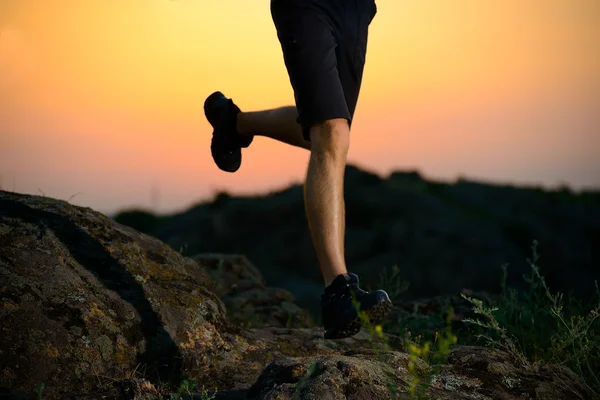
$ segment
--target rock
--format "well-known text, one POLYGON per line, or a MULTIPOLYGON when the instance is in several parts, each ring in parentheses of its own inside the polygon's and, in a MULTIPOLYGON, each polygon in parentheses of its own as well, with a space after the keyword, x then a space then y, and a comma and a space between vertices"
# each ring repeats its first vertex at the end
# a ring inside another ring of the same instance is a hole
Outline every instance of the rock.
POLYGON ((389 352, 383 355, 381 361, 372 356, 362 354, 311 357, 312 358, 287 358, 271 363, 261 375, 255 385, 249 390, 248 397, 254 399, 274 400, 279 399, 333 400, 388 399, 392 398, 389 385, 394 383, 402 385, 401 391, 405 393, 410 377, 407 367, 409 356, 403 353, 389 352))
MULTIPOLYGON (((345 355, 283 358, 271 362, 248 392, 248 398, 266 400, 290 400, 294 399, 315 400, 409 399, 408 391, 414 375, 409 372, 408 363, 411 356, 397 351, 384 351, 378 352, 366 350, 351 351, 345 355)), ((432 376, 431 382, 426 391, 425 398, 440 400, 496 400, 537 399, 541 400, 576 399, 588 399, 592 398, 576 375, 562 367, 552 366, 528 369, 515 363, 506 353, 479 347, 457 346, 450 353, 447 362, 438 373, 432 376)), ((426 376, 429 366, 418 358, 415 370, 422 379, 426 376)))
MULTIPOLYGON (((0 391, 24 391, 29 393, 43 383, 45 398, 76 396, 82 393, 109 393, 115 382, 126 382, 117 391, 130 393, 136 387, 150 388, 139 383, 142 377, 155 383, 186 375, 206 384, 218 383, 226 388, 235 387, 240 378, 240 359, 250 353, 256 359, 269 359, 264 354, 271 347, 263 337, 273 337, 270 332, 240 335, 236 325, 247 327, 250 312, 256 317, 253 326, 309 326, 306 312, 294 304, 293 296, 281 289, 266 287, 261 273, 244 257, 205 254, 190 260, 160 241, 117 223, 100 213, 48 198, 0 192, 0 391)), ((249 372, 248 387, 261 371, 249 372)))
POLYGON ((472 346, 457 346, 451 352, 439 375, 433 379, 432 386, 429 392, 435 399, 479 399, 483 400, 492 399, 543 399, 547 400, 572 399, 592 399, 593 396, 574 373, 564 367, 556 365, 537 366, 533 365, 523 366, 506 353, 498 350, 472 346))
POLYGON ((227 310, 227 318, 231 323, 248 327, 308 327, 314 325, 307 311, 302 309, 295 304, 294 296, 285 290, 277 288, 267 287, 263 277, 258 269, 248 261, 247 257, 239 255, 204 254, 192 257, 200 266, 210 274, 216 285, 215 292, 224 303, 227 310))
MULTIPOLYGON (((322 328, 297 328, 293 329, 283 328, 263 328, 259 329, 240 329, 235 332, 213 332, 215 340, 212 348, 206 345, 206 341, 196 348, 197 354, 202 354, 203 358, 195 366, 186 371, 190 378, 198 382, 203 382, 207 383, 223 392, 246 390, 255 382, 267 365, 276 360, 289 357, 301 357, 334 356, 351 352, 357 349, 369 349, 372 344, 372 339, 368 332, 363 331, 353 337, 340 340, 324 340, 322 328)), ((394 347, 399 347, 403 346, 399 337, 391 336, 390 341, 394 347)))
POLYGON ((89 391, 99 383, 127 378, 132 375, 137 367, 143 366, 149 374, 174 375, 198 356, 187 351, 203 340, 212 343, 211 333, 226 325, 224 305, 210 289, 214 285, 210 276, 193 261, 184 257, 160 241, 118 224, 107 217, 90 209, 71 206, 66 202, 34 196, 26 196, 0 191, 0 388, 30 390, 43 383, 49 396, 72 392, 80 393, 89 391))

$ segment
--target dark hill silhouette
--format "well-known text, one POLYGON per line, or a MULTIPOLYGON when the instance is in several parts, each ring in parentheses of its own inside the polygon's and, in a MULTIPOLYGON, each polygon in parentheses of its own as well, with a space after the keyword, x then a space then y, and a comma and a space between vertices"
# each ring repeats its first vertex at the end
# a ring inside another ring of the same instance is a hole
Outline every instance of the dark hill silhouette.
MULTIPOLYGON (((502 264, 509 263, 508 285, 515 287, 523 286, 522 275, 531 271, 526 260, 531 257, 531 244, 537 239, 542 272, 551 288, 584 296, 593 292, 594 280, 600 280, 600 191, 575 193, 566 188, 558 190, 481 183, 462 179, 452 184, 424 180, 417 172, 395 172, 386 179, 350 166, 346 173, 346 196, 347 218, 346 253, 349 270, 358 273, 368 286, 375 287, 383 269, 398 265, 403 278, 411 284, 405 296, 410 299, 455 293, 464 288, 494 293, 500 290, 502 264)), ((317 311, 319 298, 323 285, 305 219, 301 186, 295 185, 279 192, 253 197, 232 197, 224 193, 183 213, 158 218, 150 213, 148 222, 143 219, 133 224, 132 211, 125 211, 115 216, 116 220, 155 236, 187 255, 208 252, 245 254, 260 269, 269 285, 285 288, 292 292, 301 306, 317 311)))

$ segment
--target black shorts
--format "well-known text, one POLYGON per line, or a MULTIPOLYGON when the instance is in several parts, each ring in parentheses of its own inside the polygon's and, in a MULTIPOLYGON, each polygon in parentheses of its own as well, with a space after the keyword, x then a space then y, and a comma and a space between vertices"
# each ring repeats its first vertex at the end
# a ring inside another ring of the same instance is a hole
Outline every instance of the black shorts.
POLYGON ((302 125, 304 138, 310 141, 310 129, 315 123, 337 118, 345 118, 351 124, 358 98, 366 56, 368 28, 377 11, 375 0, 271 0, 271 13, 282 48, 286 67, 294 93, 298 116, 298 123, 302 125))

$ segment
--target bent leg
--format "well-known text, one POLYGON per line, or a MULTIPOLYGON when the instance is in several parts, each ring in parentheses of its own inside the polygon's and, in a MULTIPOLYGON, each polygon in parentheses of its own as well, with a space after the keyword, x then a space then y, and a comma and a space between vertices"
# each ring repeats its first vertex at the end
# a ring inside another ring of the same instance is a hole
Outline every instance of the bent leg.
POLYGON ((265 136, 288 144, 310 150, 310 142, 304 139, 301 126, 297 121, 298 113, 295 106, 287 106, 269 110, 249 112, 240 112, 237 117, 237 129, 240 134, 247 135, 265 136))

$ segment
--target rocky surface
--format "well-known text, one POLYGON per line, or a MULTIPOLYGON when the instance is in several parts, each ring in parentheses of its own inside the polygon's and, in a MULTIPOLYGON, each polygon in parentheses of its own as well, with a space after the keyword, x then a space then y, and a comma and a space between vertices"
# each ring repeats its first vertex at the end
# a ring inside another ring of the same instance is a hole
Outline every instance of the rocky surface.
MULTIPOLYGON (((509 264, 507 285, 514 288, 527 287, 521 276, 531 273, 527 260, 532 257, 531 247, 534 240, 539 241, 540 267, 549 285, 554 291, 572 292, 583 296, 594 293, 594 281, 600 279, 600 192, 575 193, 565 188, 559 190, 495 185, 463 180, 450 184, 425 180, 417 173, 395 172, 385 179, 353 167, 347 167, 345 187, 347 212, 346 253, 349 269, 357 273, 366 284, 374 289, 383 270, 398 265, 402 278, 410 283, 405 299, 453 295, 465 288, 493 293, 500 291, 503 263, 509 264)), ((188 255, 213 251, 244 254, 258 266, 268 285, 289 290, 295 297, 299 305, 318 315, 318 295, 322 288, 322 280, 306 224, 301 187, 297 185, 269 195, 252 197, 230 197, 223 193, 212 201, 200 204, 181 214, 157 217, 147 213, 121 213, 116 218, 146 231, 188 255)))
POLYGON ((211 277, 215 283, 214 292, 223 302, 226 307, 228 321, 236 325, 247 327, 307 327, 314 324, 308 312, 296 305, 293 295, 287 291, 279 288, 267 287, 264 279, 259 270, 243 255, 209 254, 202 254, 192 257, 211 277))
POLYGON ((100 213, 46 198, 0 192, 0 387, 31 389, 42 383, 52 392, 89 391, 100 381, 123 379, 130 375, 138 365, 146 366, 149 375, 178 373, 183 364, 189 363, 189 349, 197 336, 207 335, 225 325, 225 309, 223 303, 210 289, 213 282, 209 275, 192 260, 184 257, 159 241, 116 223, 100 213))
MULTIPOLYGON (((324 340, 321 327, 294 327, 308 324, 288 293, 266 287, 260 272, 243 257, 208 254, 189 259, 157 240, 127 228, 94 211, 47 198, 0 192, 0 395, 31 394, 43 382, 46 399, 106 399, 117 398, 156 399, 173 392, 184 377, 208 389, 218 390, 216 399, 387 399, 394 388, 400 398, 407 398, 412 374, 401 337, 384 335, 387 347, 381 348, 381 338, 364 330, 354 337, 338 341, 324 340), (249 330, 243 319, 252 308, 263 324, 249 330)), ((524 368, 504 353, 479 347, 455 346, 428 391, 432 399, 590 399, 578 378, 561 367, 524 368)), ((416 372, 426 374, 430 367, 424 360, 417 359, 416 372)))
MULTIPOLYGON (((408 365, 410 358, 408 354, 396 351, 379 352, 362 349, 338 355, 303 357, 290 357, 272 362, 261 375, 248 393, 248 397, 254 399, 283 400, 299 398, 309 400, 331 400, 394 399, 393 392, 397 398, 410 399, 409 388, 414 375, 410 373, 408 365)), ((568 370, 554 366, 528 370, 516 365, 506 354, 478 347, 457 346, 453 349, 441 371, 432 378, 430 386, 422 396, 426 398, 444 400, 468 399, 472 400, 561 399, 586 399, 585 390, 579 385, 577 377, 568 370)), ((419 376, 424 378, 430 366, 421 360, 416 367, 419 376)))

